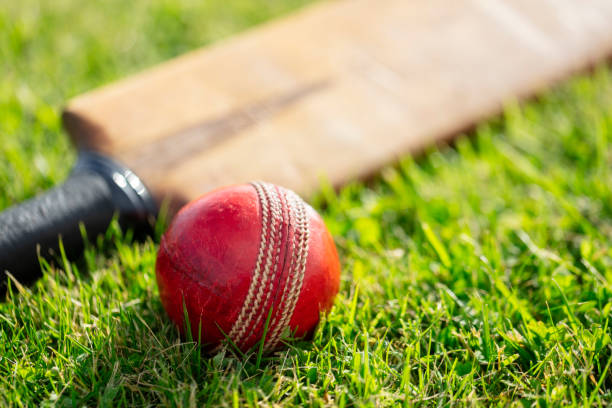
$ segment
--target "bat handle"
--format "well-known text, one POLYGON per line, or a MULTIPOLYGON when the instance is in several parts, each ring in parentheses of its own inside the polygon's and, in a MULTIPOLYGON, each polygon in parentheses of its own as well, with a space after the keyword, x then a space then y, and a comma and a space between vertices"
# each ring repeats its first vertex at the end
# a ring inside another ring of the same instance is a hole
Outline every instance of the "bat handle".
POLYGON ((90 239, 106 231, 116 213, 121 221, 133 225, 144 225, 156 216, 157 208, 146 187, 134 173, 107 157, 93 152, 84 151, 79 154, 77 162, 71 174, 65 183, 43 194, 0 213, 0 290, 4 291, 7 278, 5 272, 9 272, 21 283, 31 283, 42 275, 38 255, 46 258, 59 253, 59 236, 69 259, 73 259, 82 253, 84 244, 80 226, 83 225, 90 239))

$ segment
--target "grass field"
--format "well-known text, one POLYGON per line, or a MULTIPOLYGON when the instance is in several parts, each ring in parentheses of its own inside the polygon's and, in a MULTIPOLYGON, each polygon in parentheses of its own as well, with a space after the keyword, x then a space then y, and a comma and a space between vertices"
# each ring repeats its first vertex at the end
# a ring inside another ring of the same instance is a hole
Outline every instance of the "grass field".
MULTIPOLYGON (((612 405, 612 350, 610 321, 612 306, 612 71, 604 66, 590 75, 575 78, 523 106, 509 105, 503 117, 481 125, 470 137, 461 138, 454 147, 431 151, 417 160, 409 158, 383 171, 371 184, 351 184, 337 194, 324 186, 312 203, 322 212, 340 250, 343 267, 342 287, 334 310, 323 323, 312 342, 299 342, 273 356, 239 359, 228 353, 207 358, 194 343, 182 342, 164 314, 155 285, 154 266, 158 237, 138 244, 114 225, 101 240, 90 245, 82 262, 51 270, 32 288, 18 288, 0 307, 0 406, 71 405, 132 406, 157 405, 200 406, 314 405, 367 406, 465 403, 535 405, 612 405)), ((0 209, 21 201, 64 180, 76 156, 61 131, 60 108, 67 98, 300 6, 304 0, 154 0, 87 2, 72 0, 26 0, 0 3, 0 209)))

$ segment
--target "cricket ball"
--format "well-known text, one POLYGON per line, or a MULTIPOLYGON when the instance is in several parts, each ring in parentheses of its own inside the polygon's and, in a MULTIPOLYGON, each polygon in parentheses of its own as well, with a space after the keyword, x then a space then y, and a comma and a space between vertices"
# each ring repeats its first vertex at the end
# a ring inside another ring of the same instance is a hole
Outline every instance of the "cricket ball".
POLYGON ((188 204, 180 210, 163 236, 157 256, 156 273, 162 304, 170 318, 185 335, 188 326, 194 340, 199 340, 208 350, 216 350, 227 338, 242 351, 250 350, 263 339, 263 347, 267 352, 281 347, 284 336, 305 337, 314 331, 322 313, 329 311, 339 288, 340 264, 333 240, 319 215, 292 191, 269 183, 253 183, 222 188, 211 192, 188 204))

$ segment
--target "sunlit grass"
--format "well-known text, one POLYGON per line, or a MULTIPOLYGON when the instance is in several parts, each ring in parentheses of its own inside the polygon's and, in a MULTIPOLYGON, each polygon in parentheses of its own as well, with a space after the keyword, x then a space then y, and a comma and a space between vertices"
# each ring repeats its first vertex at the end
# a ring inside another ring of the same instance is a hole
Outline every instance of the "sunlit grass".
MULTIPOLYGON (((11 287, 13 294, 0 307, 0 405, 220 405, 228 406, 287 405, 443 405, 472 401, 487 404, 522 400, 526 404, 609 404, 612 399, 612 353, 610 321, 612 301, 612 72, 605 67, 588 76, 578 77, 524 106, 510 105, 502 118, 481 125, 470 137, 461 138, 455 146, 431 151, 419 159, 406 158, 367 184, 355 183, 337 193, 324 186, 312 202, 322 213, 339 246, 343 267, 342 287, 335 306, 311 342, 300 342, 259 362, 255 353, 245 360, 228 353, 206 357, 194 343, 182 341, 164 315, 155 284, 154 267, 158 236, 137 244, 114 224, 103 239, 89 246, 82 260, 75 263, 59 262, 32 288, 11 287)), ((69 97, 298 6, 301 1, 174 1, 40 2, 30 0, 0 5, 0 208, 5 208, 64 180, 75 156, 61 129, 58 112, 69 97)))

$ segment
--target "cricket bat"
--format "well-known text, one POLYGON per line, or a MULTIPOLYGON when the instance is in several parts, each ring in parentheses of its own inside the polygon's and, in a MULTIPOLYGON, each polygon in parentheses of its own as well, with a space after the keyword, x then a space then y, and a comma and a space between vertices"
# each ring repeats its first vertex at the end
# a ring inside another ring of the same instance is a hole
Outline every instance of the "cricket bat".
POLYGON ((155 217, 162 201, 169 201, 171 212, 188 201, 218 186, 258 179, 280 184, 306 196, 316 190, 323 176, 335 186, 372 174, 403 155, 418 152, 431 144, 448 139, 500 111, 506 101, 531 96, 572 73, 591 66, 612 55, 612 1, 606 0, 340 0, 317 3, 289 16, 180 57, 129 78, 82 95, 69 102, 63 116, 65 128, 80 153, 76 167, 64 185, 0 214, 0 269, 27 283, 40 274, 39 257, 58 252, 58 236, 69 255, 77 255, 82 248, 81 224, 90 237, 105 231, 114 214, 135 225, 155 217))

